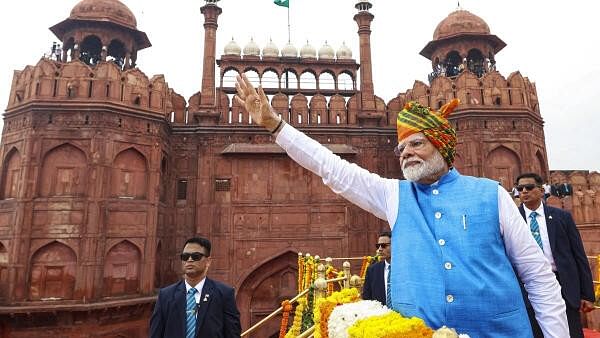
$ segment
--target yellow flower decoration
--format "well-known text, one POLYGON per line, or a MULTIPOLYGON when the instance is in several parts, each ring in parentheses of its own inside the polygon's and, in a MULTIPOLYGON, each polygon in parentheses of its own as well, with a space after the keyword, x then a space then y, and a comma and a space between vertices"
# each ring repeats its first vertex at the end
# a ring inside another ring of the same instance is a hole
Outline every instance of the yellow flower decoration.
POLYGON ((351 327, 347 330, 350 338, 429 338, 433 336, 433 330, 426 326, 425 322, 421 319, 416 317, 408 318, 402 317, 398 312, 391 312, 381 316, 375 316, 359 320, 351 327))
POLYGON ((349 303, 358 301, 360 298, 359 291, 355 288, 348 289, 344 289, 340 291, 334 292, 328 297, 318 299, 314 308, 313 317, 315 325, 314 338, 328 338, 328 332, 327 328, 329 316, 333 310, 337 305, 349 303))

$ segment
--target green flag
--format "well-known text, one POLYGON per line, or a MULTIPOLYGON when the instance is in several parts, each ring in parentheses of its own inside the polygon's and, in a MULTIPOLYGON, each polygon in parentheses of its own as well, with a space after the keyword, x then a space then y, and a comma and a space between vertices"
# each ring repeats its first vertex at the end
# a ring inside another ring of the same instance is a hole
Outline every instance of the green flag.
POLYGON ((276 5, 284 7, 289 8, 289 0, 275 0, 273 1, 276 5))

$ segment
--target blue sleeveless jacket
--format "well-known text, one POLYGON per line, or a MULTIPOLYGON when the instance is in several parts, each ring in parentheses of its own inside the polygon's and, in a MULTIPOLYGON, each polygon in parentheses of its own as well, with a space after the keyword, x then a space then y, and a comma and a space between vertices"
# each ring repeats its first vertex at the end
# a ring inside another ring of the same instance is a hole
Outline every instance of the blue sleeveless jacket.
POLYGON ((435 184, 429 185, 400 181, 399 211, 392 235, 392 273, 391 277, 393 309, 405 316, 416 316, 422 318, 433 330, 445 325, 474 338, 528 338, 532 336, 529 322, 518 283, 506 253, 499 227, 498 194, 498 183, 487 179, 463 176, 453 168, 435 184))

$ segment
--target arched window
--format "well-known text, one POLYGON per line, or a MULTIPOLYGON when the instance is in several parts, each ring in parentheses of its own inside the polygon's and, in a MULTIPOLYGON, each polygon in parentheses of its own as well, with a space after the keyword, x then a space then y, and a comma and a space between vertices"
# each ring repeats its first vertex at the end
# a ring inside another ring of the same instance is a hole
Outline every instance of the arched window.
POLYGON ((298 87, 298 79, 297 75, 293 72, 289 70, 288 70, 283 73, 280 81, 282 90, 283 89, 297 89, 298 87))
POLYGON ((272 70, 268 70, 263 73, 261 81, 263 88, 279 88, 279 78, 276 72, 272 70))
POLYGON ((446 76, 448 77, 452 77, 456 76, 462 72, 463 70, 462 66, 463 68, 462 58, 458 52, 456 51, 452 51, 447 54, 446 59, 444 63, 446 71, 446 76))
POLYGON ((338 77, 337 81, 338 83, 338 89, 341 90, 355 90, 354 81, 352 77, 352 76, 346 73, 341 73, 338 77))
POLYGON ((302 73, 300 77, 300 88, 303 89, 316 89, 316 79, 315 75, 311 72, 309 71, 305 71, 307 72, 302 73))
POLYGON ((8 295, 8 253, 6 248, 0 241, 0 285, 3 285, 0 288, 0 299, 6 299, 8 295))
POLYGON ((147 171, 146 158, 140 152, 133 148, 130 148, 123 151, 116 156, 113 165, 111 177, 111 196, 114 197, 136 199, 145 199, 147 192, 147 171))
POLYGON ((483 55, 480 50, 476 49, 472 49, 468 52, 467 59, 467 66, 469 70, 477 76, 480 77, 485 73, 485 60, 483 55))
POLYGON ((8 154, 4 162, 3 170, 2 175, 2 186, 1 191, 2 195, 2 199, 16 198, 18 193, 19 183, 20 182, 19 178, 21 170, 21 157, 19 153, 14 147, 8 154))
POLYGON ((73 250, 62 243, 57 242, 53 242, 35 251, 31 260, 29 294, 29 300, 60 299, 72 299, 75 285, 76 260, 76 256, 73 250))
POLYGON ((108 47, 107 52, 107 59, 106 61, 115 63, 120 69, 123 69, 125 65, 125 60, 126 52, 125 45, 121 41, 114 39, 116 40, 112 40, 108 47))
POLYGON ((128 241, 122 241, 111 248, 106 257, 103 276, 103 296, 117 296, 129 294, 136 294, 139 290, 140 253, 137 247, 128 241))
POLYGON ((91 35, 85 38, 82 42, 80 46, 80 54, 79 59, 86 64, 92 66, 96 65, 101 60, 102 44, 101 40, 97 36, 91 35))
POLYGON ((335 88, 335 81, 334 77, 331 73, 327 72, 324 72, 319 75, 319 87, 320 89, 329 90, 334 90, 335 88))
POLYGON ((53 149, 46 154, 43 161, 40 178, 39 193, 41 197, 60 196, 84 196, 87 188, 86 183, 86 156, 81 150, 70 144, 64 144, 53 149))
POLYGON ((510 189, 515 181, 516 177, 520 172, 520 161, 518 155, 512 150, 503 146, 501 146, 488 153, 484 162, 485 176, 499 182, 506 189, 510 189))
POLYGON ((233 69, 229 69, 223 74, 222 81, 222 87, 225 88, 229 87, 234 88, 235 88, 236 78, 239 74, 237 70, 233 69))
POLYGON ((248 69, 250 70, 246 70, 244 73, 250 82, 256 87, 258 87, 260 84, 260 78, 257 71, 253 69, 248 69))

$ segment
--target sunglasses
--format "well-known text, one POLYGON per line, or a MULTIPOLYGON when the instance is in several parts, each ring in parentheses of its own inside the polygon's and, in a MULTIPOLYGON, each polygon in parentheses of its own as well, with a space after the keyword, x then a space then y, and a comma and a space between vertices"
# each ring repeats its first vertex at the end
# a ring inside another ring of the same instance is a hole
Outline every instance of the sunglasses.
POLYGON ((522 185, 519 185, 515 188, 520 192, 524 190, 531 191, 536 188, 539 188, 540 186, 536 184, 526 184, 522 185))
POLYGON ((390 246, 390 243, 377 243, 376 245, 376 249, 379 249, 381 247, 383 249, 384 249, 390 246))
POLYGON ((208 256, 200 252, 193 252, 189 253, 181 253, 180 256, 181 260, 184 261, 188 261, 190 257, 191 257, 193 261, 198 261, 205 257, 209 257, 208 256))

